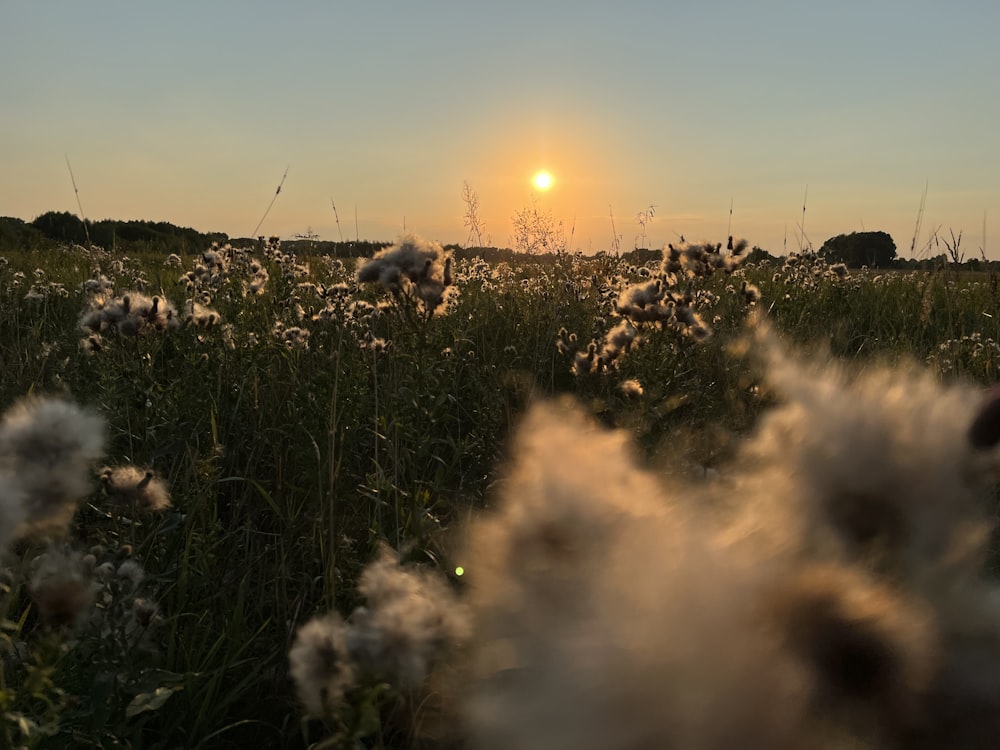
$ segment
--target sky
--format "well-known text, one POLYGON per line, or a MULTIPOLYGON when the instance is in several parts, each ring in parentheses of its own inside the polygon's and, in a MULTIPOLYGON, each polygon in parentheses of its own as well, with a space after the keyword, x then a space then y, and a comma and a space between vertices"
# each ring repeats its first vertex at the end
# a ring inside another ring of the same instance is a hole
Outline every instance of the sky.
POLYGON ((0 37, 0 214, 30 220, 49 210, 82 212, 89 219, 153 220, 249 237, 275 199, 257 233, 287 238, 312 232, 324 239, 391 240, 406 230, 443 243, 470 244, 462 184, 475 191, 488 244, 510 246, 514 214, 530 208, 560 223, 570 247, 590 253, 611 247, 659 246, 677 239, 723 241, 731 233, 778 254, 854 231, 888 231, 903 257, 934 255, 960 230, 966 255, 1000 258, 1000 6, 997 0, 796 2, 684 0, 625 2, 556 1, 290 2, 179 0, 169 3, 2 0, 0 37), (531 177, 544 168, 554 177, 550 190, 535 189, 531 177), (654 205, 643 243, 637 215, 654 205))

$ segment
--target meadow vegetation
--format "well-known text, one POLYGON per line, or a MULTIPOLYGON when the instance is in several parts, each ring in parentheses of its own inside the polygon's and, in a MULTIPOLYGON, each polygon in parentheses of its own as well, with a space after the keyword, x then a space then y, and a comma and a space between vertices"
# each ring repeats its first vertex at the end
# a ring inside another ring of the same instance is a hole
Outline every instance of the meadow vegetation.
POLYGON ((756 263, 745 242, 669 246, 655 258, 565 253, 492 262, 408 236, 360 261, 288 250, 275 240, 174 254, 150 247, 124 256, 80 245, 6 252, 0 261, 0 539, 6 547, 0 593, 0 747, 174 748, 179 747, 993 747, 998 736, 1000 629, 990 525, 999 411, 983 394, 1000 367, 1000 300, 994 275, 851 269, 808 252, 756 263))

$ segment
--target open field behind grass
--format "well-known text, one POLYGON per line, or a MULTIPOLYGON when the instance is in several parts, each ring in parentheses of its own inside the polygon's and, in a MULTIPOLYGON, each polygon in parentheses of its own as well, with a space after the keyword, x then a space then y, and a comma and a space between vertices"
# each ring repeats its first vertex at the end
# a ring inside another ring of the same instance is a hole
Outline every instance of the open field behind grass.
POLYGON ((639 464, 665 477, 698 477, 724 469, 737 440, 750 432, 772 399, 751 365, 736 352, 749 314, 764 314, 783 336, 864 368, 875 362, 917 361, 945 382, 995 383, 1000 365, 1000 298, 989 274, 833 272, 814 256, 678 280, 676 290, 704 326, 634 322, 625 350, 604 355, 623 290, 652 281, 661 266, 602 256, 494 265, 469 259, 448 265, 451 291, 435 310, 377 283, 358 283, 356 267, 324 257, 292 257, 275 244, 238 251, 220 247, 191 258, 151 253, 126 257, 80 247, 7 254, 0 262, 0 411, 29 394, 67 397, 106 420, 106 464, 150 468, 169 490, 172 506, 155 512, 107 505, 110 484, 95 479, 65 536, 90 572, 108 564, 91 607, 58 628, 46 621, 28 585, 47 544, 38 534, 13 542, 5 565, 1 746, 53 747, 301 747, 327 739, 331 746, 445 747, 459 742, 432 719, 446 708, 378 679, 349 691, 338 717, 307 721, 289 673, 289 651, 300 625, 332 609, 346 615, 364 601, 356 586, 362 571, 386 543, 406 562, 437 570, 457 592, 465 585, 455 568, 475 566, 458 551, 459 528, 492 505, 513 432, 532 403, 568 393, 600 424, 627 430, 639 452, 639 464), (119 323, 138 304, 152 304, 135 331, 119 323), (118 318, 94 321, 129 296, 118 318))

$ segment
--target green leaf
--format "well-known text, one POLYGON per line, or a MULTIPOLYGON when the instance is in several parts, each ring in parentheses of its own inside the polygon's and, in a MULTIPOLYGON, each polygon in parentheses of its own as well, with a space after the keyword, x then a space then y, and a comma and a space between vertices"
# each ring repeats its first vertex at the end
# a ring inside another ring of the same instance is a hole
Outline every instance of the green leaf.
POLYGON ((184 689, 182 685, 160 687, 151 692, 146 692, 138 694, 130 703, 126 709, 126 718, 132 718, 137 715, 149 711, 156 711, 163 707, 172 695, 184 689))
POLYGON ((135 694, 151 692, 162 687, 173 687, 181 685, 187 681, 198 676, 196 672, 183 674, 161 669, 143 669, 126 687, 127 692, 135 694))

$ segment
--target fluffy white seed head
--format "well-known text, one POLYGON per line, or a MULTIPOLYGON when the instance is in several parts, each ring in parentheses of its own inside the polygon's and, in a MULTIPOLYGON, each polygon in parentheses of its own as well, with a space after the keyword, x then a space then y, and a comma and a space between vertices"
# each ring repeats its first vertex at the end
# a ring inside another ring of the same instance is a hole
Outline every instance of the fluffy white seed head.
POLYGON ((30 525, 59 528, 65 526, 75 511, 77 502, 91 491, 91 465, 103 454, 105 434, 104 422, 100 417, 62 398, 30 396, 20 400, 5 412, 0 422, 0 473, 12 476, 21 488, 25 505, 25 522, 30 525))

